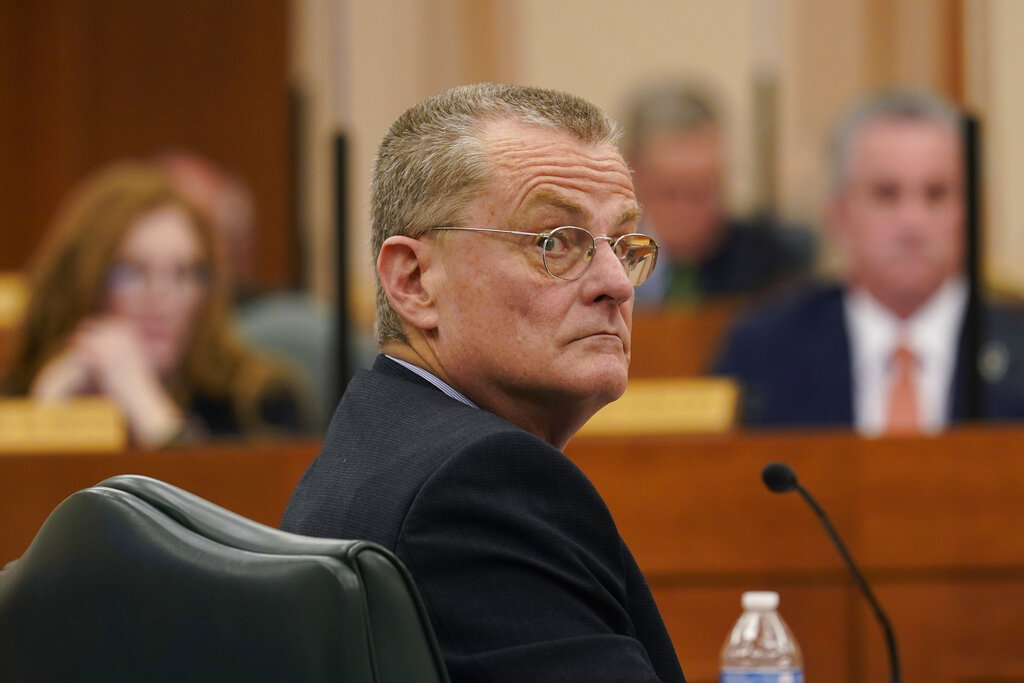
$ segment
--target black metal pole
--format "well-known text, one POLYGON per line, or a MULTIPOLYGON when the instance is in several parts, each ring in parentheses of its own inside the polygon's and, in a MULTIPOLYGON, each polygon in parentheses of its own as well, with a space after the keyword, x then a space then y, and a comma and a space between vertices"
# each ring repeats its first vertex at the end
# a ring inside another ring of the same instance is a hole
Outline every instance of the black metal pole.
POLYGON ((980 125, 976 117, 966 113, 963 118, 963 136, 965 175, 965 235, 966 245, 965 268, 968 285, 968 299, 962 337, 965 366, 964 385, 965 415, 968 420, 979 420, 986 414, 985 398, 979 364, 984 332, 984 305, 981 260, 982 237, 980 184, 981 174, 980 125))
POLYGON ((333 144, 335 233, 336 246, 335 327, 335 355, 334 372, 336 397, 339 401, 352 375, 350 310, 348 279, 348 212, 349 208, 348 193, 348 160, 349 152, 346 134, 339 132, 335 136, 333 144))

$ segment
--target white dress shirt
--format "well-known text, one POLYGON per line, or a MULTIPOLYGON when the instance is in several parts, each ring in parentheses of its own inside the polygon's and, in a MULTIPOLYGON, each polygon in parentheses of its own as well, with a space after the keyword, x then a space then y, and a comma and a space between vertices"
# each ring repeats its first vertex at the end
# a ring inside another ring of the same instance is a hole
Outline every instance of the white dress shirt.
POLYGON ((919 424, 924 432, 933 433, 941 430, 949 420, 951 389, 957 358, 961 328, 967 301, 967 287, 964 279, 959 276, 949 279, 908 319, 899 318, 863 289, 848 290, 844 297, 844 313, 850 340, 852 365, 854 425, 860 433, 871 436, 880 434, 885 430, 890 390, 895 377, 893 353, 901 342, 913 353, 917 363, 916 386, 919 424))

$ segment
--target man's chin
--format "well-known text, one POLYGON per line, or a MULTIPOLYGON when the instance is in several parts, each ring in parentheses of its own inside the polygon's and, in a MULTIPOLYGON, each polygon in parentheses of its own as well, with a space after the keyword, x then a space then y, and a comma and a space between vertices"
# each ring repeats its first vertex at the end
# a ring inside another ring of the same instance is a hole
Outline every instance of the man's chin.
POLYGON ((615 344, 601 344, 604 348, 596 352, 592 348, 583 353, 577 353, 563 357, 552 375, 553 384, 549 385, 570 400, 589 403, 601 400, 603 405, 616 399, 624 393, 628 379, 628 359, 620 343, 617 339, 615 344))
POLYGON ((586 391, 582 392, 582 397, 595 402, 600 402, 601 406, 614 401, 621 397, 626 389, 628 381, 628 374, 624 366, 619 368, 609 368, 606 372, 597 373, 592 377, 580 384, 587 387, 586 391))
POLYGON ((924 303, 941 287, 943 280, 932 277, 922 277, 915 279, 907 279, 902 282, 896 283, 890 290, 890 299, 892 303, 902 308, 915 310, 924 303))

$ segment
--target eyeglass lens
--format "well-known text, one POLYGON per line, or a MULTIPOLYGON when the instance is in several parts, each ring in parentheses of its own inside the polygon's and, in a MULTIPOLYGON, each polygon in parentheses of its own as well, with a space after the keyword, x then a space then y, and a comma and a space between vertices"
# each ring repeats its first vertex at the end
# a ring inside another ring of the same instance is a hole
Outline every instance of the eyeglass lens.
MULTIPOLYGON (((557 228, 540 241, 545 267, 552 276, 568 280, 574 280, 582 276, 589 267, 597 247, 595 239, 587 230, 578 227, 567 226, 557 228)), ((639 234, 628 234, 608 242, 616 256, 623 265, 632 284, 638 286, 647 280, 656 263, 657 247, 652 238, 639 234)))
POLYGON ((199 290, 208 285, 209 275, 208 269, 202 264, 177 264, 166 270, 155 269, 144 265, 128 262, 120 262, 114 264, 107 273, 107 286, 112 291, 125 296, 137 296, 158 281, 177 292, 199 290))

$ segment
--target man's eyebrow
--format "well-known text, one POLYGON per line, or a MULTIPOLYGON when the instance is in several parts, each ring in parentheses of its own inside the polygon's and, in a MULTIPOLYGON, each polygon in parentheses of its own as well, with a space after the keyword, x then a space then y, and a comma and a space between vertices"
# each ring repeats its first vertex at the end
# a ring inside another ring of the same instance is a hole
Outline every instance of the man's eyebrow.
POLYGON ((587 212, 580 205, 557 193, 546 189, 538 191, 529 201, 528 206, 530 208, 550 207, 562 210, 577 216, 586 216, 587 212))
POLYGON ((620 226, 631 223, 638 223, 641 215, 641 208, 637 204, 622 213, 616 225, 620 226))
MULTIPOLYGON (((529 202, 529 208, 548 207, 559 209, 571 214, 576 217, 587 218, 590 214, 581 205, 555 192, 545 189, 539 191, 529 202)), ((639 205, 634 205, 622 213, 616 223, 617 226, 639 222, 641 214, 641 209, 639 205)))

